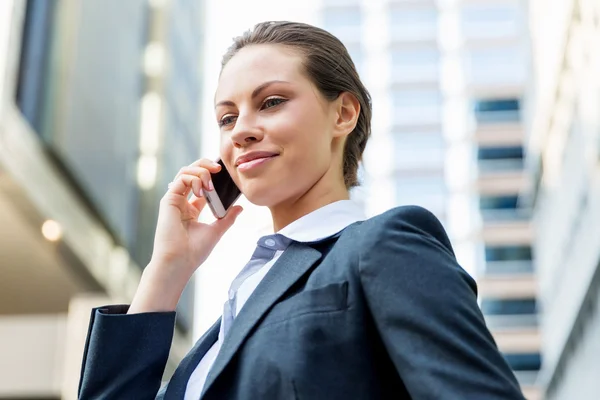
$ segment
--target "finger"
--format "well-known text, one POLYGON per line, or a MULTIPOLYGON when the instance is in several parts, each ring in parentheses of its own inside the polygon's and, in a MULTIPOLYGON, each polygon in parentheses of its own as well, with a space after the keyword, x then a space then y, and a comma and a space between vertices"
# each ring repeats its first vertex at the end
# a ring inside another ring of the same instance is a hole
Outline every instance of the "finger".
POLYGON ((202 182, 200 178, 196 176, 192 175, 182 174, 174 181, 169 185, 168 193, 176 194, 187 197, 193 188, 195 194, 200 198, 200 192, 202 188, 202 182))
POLYGON ((192 175, 197 176, 201 179, 202 183, 202 187, 197 188, 193 187, 195 194, 199 194, 195 191, 203 187, 210 191, 214 190, 214 185, 213 187, 211 172, 203 167, 183 167, 179 172, 176 179, 183 175, 192 175))
POLYGON ((221 168, 221 165, 217 162, 204 158, 202 159, 197 160, 189 165, 189 167, 201 167, 206 169, 213 173, 219 172, 221 168))
POLYGON ((223 235, 233 224, 237 218, 243 210, 242 206, 237 205, 230 208, 227 213, 225 217, 217 220, 211 224, 215 229, 219 237, 223 235))
POLYGON ((206 205, 206 199, 203 197, 197 197, 194 195, 193 195, 189 202, 194 207, 200 212, 203 210, 206 205))

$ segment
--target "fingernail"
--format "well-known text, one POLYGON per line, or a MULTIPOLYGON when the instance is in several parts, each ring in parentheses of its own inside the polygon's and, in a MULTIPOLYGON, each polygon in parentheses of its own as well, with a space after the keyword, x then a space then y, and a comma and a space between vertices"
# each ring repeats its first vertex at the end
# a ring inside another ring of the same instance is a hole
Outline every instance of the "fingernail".
POLYGON ((208 187, 209 190, 212 191, 214 190, 214 186, 212 180, 209 180, 208 187))

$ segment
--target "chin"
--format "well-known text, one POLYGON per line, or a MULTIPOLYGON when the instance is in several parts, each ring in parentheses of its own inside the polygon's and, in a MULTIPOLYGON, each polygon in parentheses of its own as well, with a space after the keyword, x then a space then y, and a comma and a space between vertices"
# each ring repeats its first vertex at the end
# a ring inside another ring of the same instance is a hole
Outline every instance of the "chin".
POLYGON ((262 182, 257 180, 253 182, 248 182, 242 185, 242 192, 249 202, 255 205, 260 206, 271 207, 284 201, 286 197, 285 190, 267 182, 262 182))

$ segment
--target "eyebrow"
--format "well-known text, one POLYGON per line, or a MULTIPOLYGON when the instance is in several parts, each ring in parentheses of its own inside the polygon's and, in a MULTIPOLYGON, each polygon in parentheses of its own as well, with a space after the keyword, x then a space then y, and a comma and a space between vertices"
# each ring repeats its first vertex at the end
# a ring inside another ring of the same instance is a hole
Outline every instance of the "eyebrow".
MULTIPOLYGON (((273 81, 268 81, 256 87, 253 91, 251 95, 252 100, 253 99, 260 95, 260 93, 272 85, 281 83, 286 84, 290 84, 290 82, 279 80, 271 80, 273 81)), ((215 107, 216 108, 220 106, 235 106, 234 102, 229 100, 225 100, 216 104, 215 107)))

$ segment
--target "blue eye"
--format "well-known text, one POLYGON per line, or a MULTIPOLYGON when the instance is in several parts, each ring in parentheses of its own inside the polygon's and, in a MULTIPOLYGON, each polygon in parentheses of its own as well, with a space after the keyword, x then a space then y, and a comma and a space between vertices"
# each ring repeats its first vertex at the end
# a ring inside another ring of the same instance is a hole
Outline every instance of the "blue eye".
POLYGON ((237 117, 232 115, 225 115, 218 123, 219 127, 223 127, 224 126, 229 125, 234 122, 237 117))
POLYGON ((269 108, 274 107, 287 101, 286 99, 280 98, 268 98, 263 104, 262 109, 266 109, 269 108))

